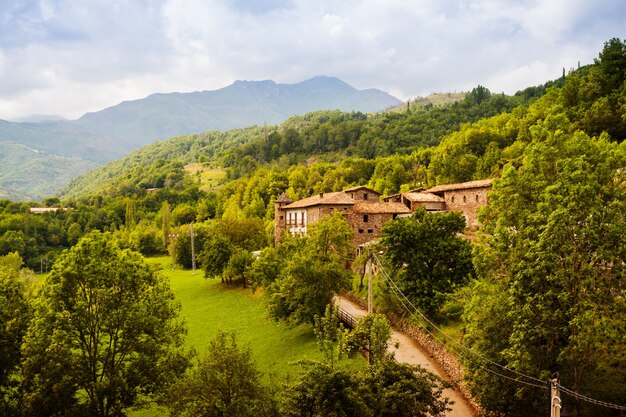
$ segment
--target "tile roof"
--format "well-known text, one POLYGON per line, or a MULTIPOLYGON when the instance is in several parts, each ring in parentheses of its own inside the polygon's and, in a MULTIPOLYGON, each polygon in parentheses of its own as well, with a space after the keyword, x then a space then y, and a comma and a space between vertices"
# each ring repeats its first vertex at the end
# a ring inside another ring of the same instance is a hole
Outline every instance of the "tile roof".
POLYGON ((275 202, 282 203, 286 203, 288 204, 293 202, 286 194, 284 191, 275 201, 275 202))
POLYGON ((486 179, 484 180, 479 180, 460 183, 452 184, 439 185, 426 190, 427 192, 432 193, 447 191, 465 189, 478 188, 491 187, 493 179, 486 179))
POLYGON ((354 186, 343 191, 346 193, 356 191, 363 189, 371 192, 378 195, 380 195, 382 194, 373 189, 365 186, 354 186))
POLYGON ((338 192, 322 193, 296 201, 283 207, 283 209, 301 208, 319 205, 351 205, 356 203, 349 195, 342 191, 338 192))
POLYGON ((410 201, 414 202, 423 203, 427 203, 431 202, 438 203, 443 203, 445 202, 444 198, 431 193, 425 192, 409 192, 401 194, 410 201))
POLYGON ((408 213, 412 211, 403 204, 395 202, 373 202, 359 201, 355 203, 353 210, 356 213, 378 214, 387 213, 397 214, 408 213))

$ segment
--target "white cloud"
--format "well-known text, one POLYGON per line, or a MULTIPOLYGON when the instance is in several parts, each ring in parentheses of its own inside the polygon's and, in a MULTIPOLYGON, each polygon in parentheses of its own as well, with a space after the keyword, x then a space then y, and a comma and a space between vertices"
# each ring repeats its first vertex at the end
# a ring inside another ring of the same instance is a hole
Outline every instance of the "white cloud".
POLYGON ((220 88, 237 79, 272 79, 278 82, 298 82, 316 75, 335 75, 358 88, 380 88, 404 98, 440 91, 461 91, 481 83, 494 91, 512 92, 529 85, 535 85, 560 76, 561 69, 591 62, 607 39, 624 36, 626 4, 618 0, 601 0, 591 3, 580 0, 523 0, 516 2, 500 0, 459 1, 447 0, 394 1, 386 0, 338 1, 330 0, 147 0, 130 2, 107 0, 28 0, 23 2, 3 2, 0 6, 0 118, 11 118, 36 113, 54 113, 74 117, 131 99, 141 98, 153 92, 188 91, 220 88))

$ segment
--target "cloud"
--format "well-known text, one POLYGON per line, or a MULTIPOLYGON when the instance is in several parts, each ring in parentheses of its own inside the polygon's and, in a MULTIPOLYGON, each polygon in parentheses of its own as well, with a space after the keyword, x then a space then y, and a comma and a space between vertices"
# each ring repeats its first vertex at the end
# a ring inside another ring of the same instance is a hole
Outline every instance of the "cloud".
POLYGON ((591 3, 580 0, 461 1, 445 0, 394 1, 386 0, 338 1, 324 0, 145 0, 132 2, 117 0, 17 0, 0 4, 0 119, 38 113, 54 113, 74 117, 131 99, 141 98, 153 92, 186 91, 221 88, 237 79, 272 79, 278 82, 298 82, 316 75, 335 75, 358 88, 382 88, 402 98, 442 91, 468 90, 479 84, 508 93, 561 76, 561 69, 591 62, 610 37, 624 37, 625 4, 618 0, 601 0, 591 3))

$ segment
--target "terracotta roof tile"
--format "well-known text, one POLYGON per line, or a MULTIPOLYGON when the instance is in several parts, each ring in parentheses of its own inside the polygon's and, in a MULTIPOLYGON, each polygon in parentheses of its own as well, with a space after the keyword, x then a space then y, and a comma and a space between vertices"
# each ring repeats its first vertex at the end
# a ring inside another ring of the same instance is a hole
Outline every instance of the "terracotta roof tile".
POLYGON ((404 205, 400 203, 394 202, 371 202, 359 201, 355 203, 355 204, 353 209, 355 213, 364 213, 373 214, 390 213, 394 214, 411 213, 411 210, 404 205))
POLYGON ((433 202, 438 203, 443 203, 445 202, 444 198, 431 193, 425 192, 409 192, 401 194, 410 201, 414 202, 423 203, 433 202))
POLYGON ((275 202, 282 203, 286 203, 288 204, 293 202, 286 194, 284 191, 275 201, 275 202))
POLYGON ((465 189, 489 187, 491 187, 493 179, 486 179, 484 180, 479 180, 460 183, 439 185, 426 190, 427 192, 432 193, 447 191, 465 189))
POLYGON ((342 191, 339 192, 322 193, 296 201, 283 207, 284 209, 299 208, 309 207, 319 205, 351 205, 356 202, 349 195, 342 191))
POLYGON ((346 193, 355 191, 363 189, 378 195, 380 195, 382 194, 373 189, 365 186, 354 186, 343 191, 346 193))

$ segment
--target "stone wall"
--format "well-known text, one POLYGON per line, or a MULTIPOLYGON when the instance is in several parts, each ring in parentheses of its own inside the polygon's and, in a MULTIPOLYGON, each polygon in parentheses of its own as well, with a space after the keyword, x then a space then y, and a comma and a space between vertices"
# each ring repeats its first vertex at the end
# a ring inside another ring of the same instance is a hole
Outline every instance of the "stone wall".
POLYGON ((445 191, 443 196, 445 200, 446 211, 460 211, 466 219, 467 227, 471 229, 476 229, 479 225, 477 214, 478 209, 488 204, 488 199, 487 194, 490 188, 468 188, 470 189, 465 189, 445 191))
POLYGON ((348 221, 354 233, 354 237, 352 241, 355 246, 359 245, 380 237, 382 233, 382 226, 388 221, 393 219, 394 215, 390 213, 379 214, 365 213, 353 213, 348 216, 348 221))

